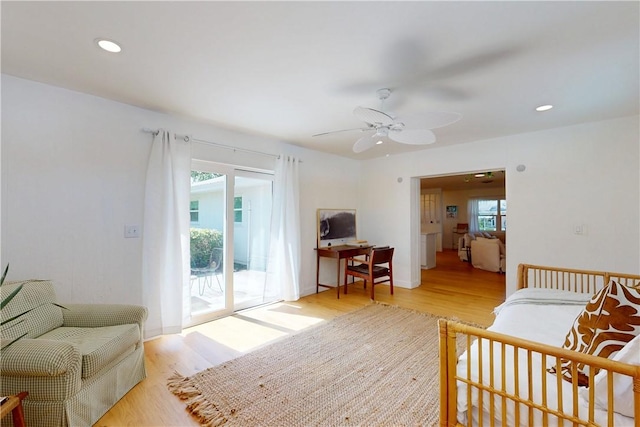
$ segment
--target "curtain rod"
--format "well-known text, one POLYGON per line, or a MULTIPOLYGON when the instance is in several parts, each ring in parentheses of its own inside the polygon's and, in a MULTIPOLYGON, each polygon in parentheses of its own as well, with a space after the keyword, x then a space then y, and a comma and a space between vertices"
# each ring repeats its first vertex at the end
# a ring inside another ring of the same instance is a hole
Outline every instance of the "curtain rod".
MULTIPOLYGON (((279 160, 280 155, 273 154, 255 150, 240 148, 214 142, 193 138, 187 135, 174 134, 174 139, 181 139, 185 142, 189 142, 192 141, 198 143, 210 145, 229 150, 236 151, 267 156, 273 157, 279 160)), ((161 131, 147 128, 143 128, 142 131, 144 132, 153 134, 155 137, 161 131)))

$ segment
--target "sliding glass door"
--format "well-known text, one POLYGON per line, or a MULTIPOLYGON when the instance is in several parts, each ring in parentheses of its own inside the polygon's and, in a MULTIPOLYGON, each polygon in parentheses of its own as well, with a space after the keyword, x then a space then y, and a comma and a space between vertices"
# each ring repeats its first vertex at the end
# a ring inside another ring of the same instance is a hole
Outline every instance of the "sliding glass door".
POLYGON ((190 305, 191 309, 189 325, 199 324, 231 313, 235 311, 276 300, 280 294, 278 290, 268 288, 266 284, 266 270, 268 261, 272 198, 273 175, 244 171, 223 165, 193 160, 190 207, 191 227, 190 234, 191 262, 190 305))
POLYGON ((267 289, 266 273, 269 251, 273 176, 246 172, 236 171, 233 204, 234 236, 234 267, 233 281, 234 309, 238 310, 273 301, 278 297, 277 292, 273 289, 267 289))

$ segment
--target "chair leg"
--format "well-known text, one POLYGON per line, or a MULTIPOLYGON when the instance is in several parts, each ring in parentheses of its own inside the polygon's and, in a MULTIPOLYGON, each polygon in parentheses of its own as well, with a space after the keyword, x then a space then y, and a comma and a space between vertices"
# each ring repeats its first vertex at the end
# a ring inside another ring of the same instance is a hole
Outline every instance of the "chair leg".
POLYGON ((221 283, 217 274, 215 272, 214 275, 217 281, 220 291, 224 293, 223 289, 222 288, 221 283))
POLYGON ((202 296, 203 296, 205 290, 206 282, 206 275, 204 282, 200 279, 202 279, 202 275, 198 277, 199 295, 202 296))

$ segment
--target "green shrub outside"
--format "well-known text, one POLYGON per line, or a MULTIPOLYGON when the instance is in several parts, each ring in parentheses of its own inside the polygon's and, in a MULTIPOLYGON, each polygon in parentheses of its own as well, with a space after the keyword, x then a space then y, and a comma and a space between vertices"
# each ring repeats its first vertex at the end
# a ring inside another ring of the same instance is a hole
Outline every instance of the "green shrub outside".
POLYGON ((190 235, 191 268, 204 268, 208 266, 209 261, 213 248, 223 248, 223 236, 220 231, 213 229, 206 229, 190 228, 190 235))

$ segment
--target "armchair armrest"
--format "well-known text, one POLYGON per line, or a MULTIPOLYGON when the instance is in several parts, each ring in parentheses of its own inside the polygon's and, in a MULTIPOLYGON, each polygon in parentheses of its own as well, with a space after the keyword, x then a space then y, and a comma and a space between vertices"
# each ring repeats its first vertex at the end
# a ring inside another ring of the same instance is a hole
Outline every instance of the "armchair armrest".
POLYGON ((15 342, 2 350, 2 356, 0 360, 0 374, 2 378, 0 382, 0 395, 11 395, 28 389, 30 400, 64 400, 76 394, 81 389, 82 383, 81 375, 82 367, 82 357, 78 348, 69 342, 40 339, 29 339, 25 338, 15 342))
POLYGON ((63 304, 69 310, 62 310, 63 314, 63 326, 74 327, 98 327, 137 323, 142 331, 144 322, 147 318, 148 312, 146 307, 137 305, 111 304, 63 304))
POLYGON ((77 372, 79 379, 81 367, 81 355, 79 349, 69 342, 40 339, 29 339, 25 338, 15 342, 11 345, 2 350, 2 356, 0 360, 0 371, 2 376, 51 377, 62 375, 69 372, 77 372))

